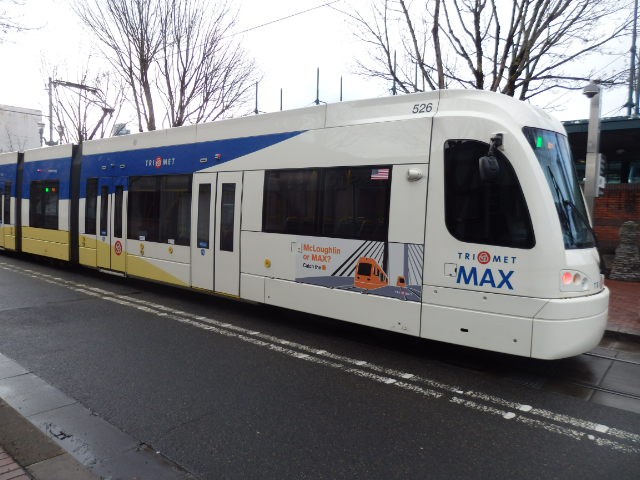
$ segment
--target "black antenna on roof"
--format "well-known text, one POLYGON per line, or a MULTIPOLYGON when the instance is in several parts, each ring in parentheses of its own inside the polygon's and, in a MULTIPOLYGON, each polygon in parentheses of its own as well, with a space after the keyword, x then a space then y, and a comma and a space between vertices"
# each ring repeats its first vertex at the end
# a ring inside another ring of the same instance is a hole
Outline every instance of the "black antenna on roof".
POLYGON ((312 102, 316 105, 318 105, 321 103, 325 104, 327 103, 319 99, 319 88, 320 70, 318 66, 317 70, 316 83, 316 98, 314 102, 312 102))
POLYGON ((256 116, 259 112, 258 107, 258 82, 256 82, 255 85, 255 105, 254 114, 256 114, 256 116))
POLYGON ((393 78, 392 95, 397 95, 396 78, 396 70, 397 66, 396 57, 396 53, 394 50, 394 63, 393 78))
POLYGON ((258 82, 256 82, 255 85, 255 107, 253 113, 257 115, 258 114, 263 113, 265 112, 259 111, 258 106, 258 82))

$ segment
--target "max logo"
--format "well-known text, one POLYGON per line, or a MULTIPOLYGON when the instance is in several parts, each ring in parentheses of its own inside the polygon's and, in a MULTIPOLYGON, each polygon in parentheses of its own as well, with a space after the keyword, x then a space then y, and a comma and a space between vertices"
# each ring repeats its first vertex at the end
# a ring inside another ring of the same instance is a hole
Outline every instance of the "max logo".
POLYGON ((497 282, 492 269, 488 268, 484 269, 481 276, 476 266, 470 268, 468 272, 463 265, 458 267, 458 273, 456 283, 461 284, 483 287, 483 286, 488 286, 499 289, 506 288, 513 291, 513 287, 509 280, 515 271, 505 272, 498 268, 498 274, 501 278, 497 282))

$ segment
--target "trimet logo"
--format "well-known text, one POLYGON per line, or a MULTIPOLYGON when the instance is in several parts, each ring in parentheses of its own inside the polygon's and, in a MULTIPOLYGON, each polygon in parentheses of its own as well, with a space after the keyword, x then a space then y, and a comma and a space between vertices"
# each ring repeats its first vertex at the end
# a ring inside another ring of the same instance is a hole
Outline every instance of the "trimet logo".
MULTIPOLYGON (((459 265, 457 268, 457 274, 456 283, 461 284, 479 287, 489 287, 497 289, 503 289, 513 290, 512 277, 515 272, 515 270, 487 268, 466 265, 459 265)), ((505 255, 492 254, 486 251, 481 251, 477 253, 467 252, 458 252, 458 260, 476 261, 481 265, 486 265, 490 263, 509 264, 513 264, 517 262, 517 257, 505 255)))
POLYGON ((171 166, 175 164, 175 157, 169 158, 164 158, 159 156, 154 159, 149 159, 145 160, 145 167, 153 167, 159 169, 165 166, 171 166))

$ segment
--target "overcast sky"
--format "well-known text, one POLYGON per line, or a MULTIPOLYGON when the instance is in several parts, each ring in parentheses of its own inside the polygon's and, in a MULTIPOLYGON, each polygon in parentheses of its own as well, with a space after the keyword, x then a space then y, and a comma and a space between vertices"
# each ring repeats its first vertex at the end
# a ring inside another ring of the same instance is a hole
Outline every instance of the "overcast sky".
MULTIPOLYGON (((340 77, 343 76, 343 97, 348 100, 388 95, 391 86, 355 75, 355 59, 368 53, 353 36, 352 28, 342 14, 327 6, 316 8, 332 0, 236 0, 234 4, 240 7, 240 31, 251 29, 241 35, 245 49, 254 58, 263 76, 259 89, 259 111, 271 112, 280 109, 280 89, 283 88, 283 109, 311 106, 316 97, 316 68, 320 67, 320 101, 338 102, 340 93, 340 77), (313 10, 295 15, 309 9, 313 10)), ((58 65, 60 70, 69 76, 61 80, 77 81, 78 66, 85 63, 93 42, 82 28, 68 5, 68 0, 24 0, 26 5, 22 9, 22 23, 36 29, 9 36, 0 46, 3 68, 0 77, 0 104, 39 109, 47 114, 48 103, 45 87, 48 73, 43 64, 58 65)), ((588 100, 579 93, 560 92, 535 99, 535 104, 548 109, 561 120, 579 119, 588 117, 588 100)), ((626 89, 620 88, 603 94, 603 115, 623 115, 627 111, 618 108, 626 102, 626 89)), ((602 59, 602 67, 623 69, 628 60, 628 46, 618 46, 616 55, 602 59)), ((344 9, 348 3, 368 8, 369 0, 340 0, 333 5, 344 9)))

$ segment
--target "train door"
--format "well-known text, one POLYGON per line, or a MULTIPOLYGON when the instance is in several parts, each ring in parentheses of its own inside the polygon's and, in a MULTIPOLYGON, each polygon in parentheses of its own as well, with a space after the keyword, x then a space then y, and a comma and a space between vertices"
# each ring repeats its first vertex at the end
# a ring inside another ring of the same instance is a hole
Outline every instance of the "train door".
POLYGON ((0 248, 5 248, 5 233, 8 233, 8 229, 7 229, 9 221, 7 218, 5 221, 5 195, 7 194, 5 191, 5 184, 0 182, 0 248))
POLYGON ((196 173, 194 176, 192 204, 191 245, 191 286, 212 291, 214 287, 214 241, 215 201, 216 196, 217 174, 213 173, 196 173))
POLYGON ((240 218, 242 191, 242 172, 222 172, 218 174, 216 194, 215 225, 215 260, 214 280, 216 292, 237 296, 239 295, 240 272, 240 218))
POLYGON ((125 273, 126 219, 126 200, 127 180, 126 176, 118 178, 100 178, 98 182, 98 214, 99 236, 97 244, 97 267, 125 273))

